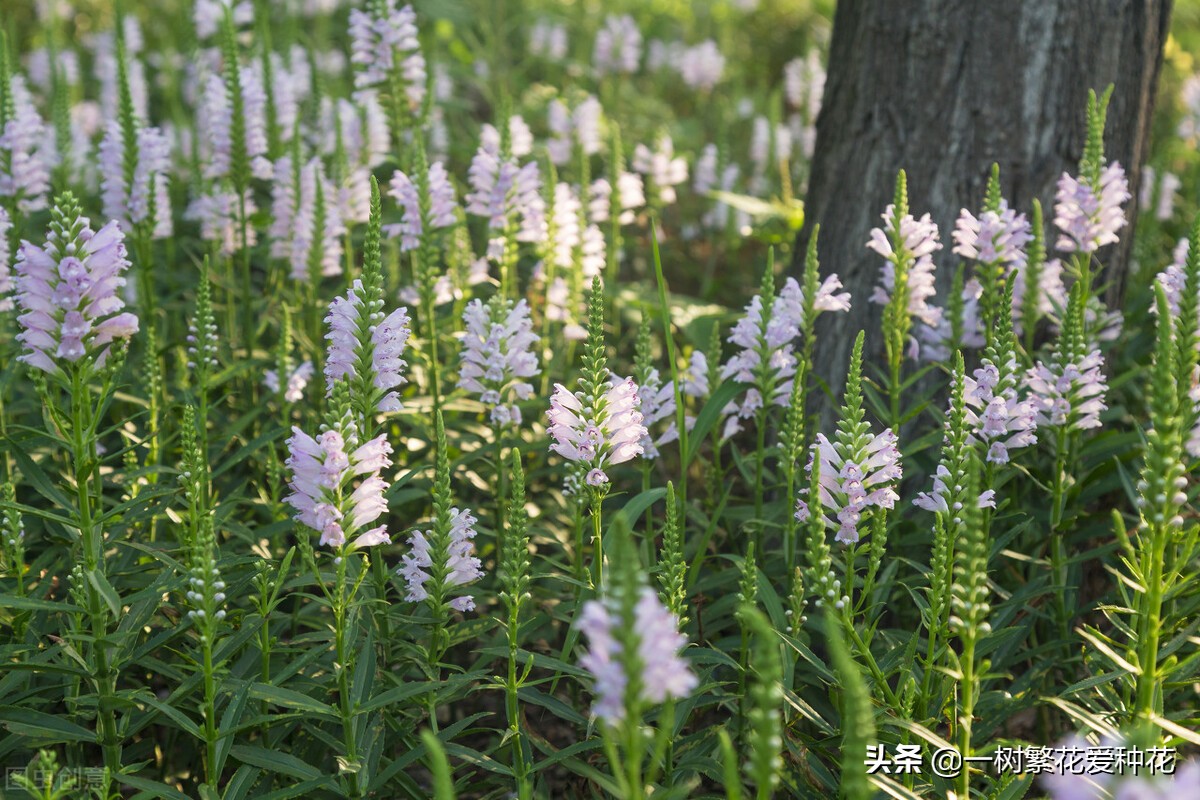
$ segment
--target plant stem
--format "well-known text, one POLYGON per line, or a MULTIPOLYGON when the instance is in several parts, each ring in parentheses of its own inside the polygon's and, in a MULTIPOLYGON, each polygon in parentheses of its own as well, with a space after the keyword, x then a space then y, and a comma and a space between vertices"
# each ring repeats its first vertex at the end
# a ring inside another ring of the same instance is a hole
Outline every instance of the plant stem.
POLYGON ((603 584, 603 565, 604 555, 602 541, 601 499, 597 494, 592 500, 591 514, 593 526, 594 587, 599 591, 603 584))

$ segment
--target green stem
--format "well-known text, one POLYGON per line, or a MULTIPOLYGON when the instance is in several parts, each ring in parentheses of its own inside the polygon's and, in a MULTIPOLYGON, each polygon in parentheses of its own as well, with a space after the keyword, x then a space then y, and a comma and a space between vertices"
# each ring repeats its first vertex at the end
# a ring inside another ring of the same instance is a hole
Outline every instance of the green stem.
POLYGON ((603 585, 603 565, 604 555, 602 541, 601 499, 598 495, 593 498, 591 512, 593 531, 594 587, 599 591, 603 585))
POLYGON ((218 738, 215 704, 216 696, 216 686, 213 661, 213 644, 211 636, 204 632, 202 639, 204 678, 204 717, 207 761, 206 762, 206 783, 216 792, 218 788, 219 776, 216 771, 218 738))
POLYGON ((349 603, 352 598, 347 597, 345 585, 347 574, 347 553, 341 553, 337 560, 337 580, 336 599, 334 604, 335 620, 335 647, 339 700, 339 709, 342 720, 343 736, 347 762, 351 767, 351 797, 360 797, 357 747, 354 716, 350 693, 351 653, 347 645, 347 612, 349 603))

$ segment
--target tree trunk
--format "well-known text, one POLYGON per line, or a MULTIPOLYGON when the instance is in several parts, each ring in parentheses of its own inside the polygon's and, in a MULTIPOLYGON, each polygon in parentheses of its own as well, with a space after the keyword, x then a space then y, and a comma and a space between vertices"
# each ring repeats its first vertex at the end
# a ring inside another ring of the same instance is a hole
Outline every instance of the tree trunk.
MULTIPOLYGON (((906 169, 912 213, 917 216, 929 211, 941 229, 945 247, 938 255, 938 303, 945 304, 957 258, 951 254, 953 223, 962 207, 978 213, 991 165, 998 162, 1004 195, 1015 208, 1028 213, 1033 198, 1039 198, 1045 211, 1048 245, 1054 247, 1053 212, 1055 182, 1064 171, 1075 171, 1084 142, 1087 92, 1115 85, 1108 116, 1105 156, 1125 166, 1135 199, 1149 135, 1151 114, 1172 0, 884 0, 842 0, 837 4, 823 106, 819 114, 806 217, 795 253, 802 259, 813 224, 820 223, 819 252, 824 272, 837 271, 854 297, 851 313, 823 315, 815 368, 839 397, 856 331, 868 329, 869 363, 882 363, 881 307, 867 301, 883 260, 864 246, 892 195, 897 170, 906 169)), ((1110 303, 1119 305, 1136 207, 1131 201, 1121 243, 1100 252, 1110 303)))

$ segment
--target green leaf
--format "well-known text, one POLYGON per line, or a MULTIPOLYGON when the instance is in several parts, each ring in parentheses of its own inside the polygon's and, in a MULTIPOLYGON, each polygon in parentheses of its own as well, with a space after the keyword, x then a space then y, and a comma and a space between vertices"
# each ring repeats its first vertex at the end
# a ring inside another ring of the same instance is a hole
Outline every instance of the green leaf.
POLYGON ((275 773, 302 780, 315 780, 322 777, 322 773, 315 767, 292 755, 256 746, 236 745, 232 749, 232 756, 243 763, 275 773))
POLYGON ((726 381, 716 388, 697 416, 696 421, 689 435, 688 450, 684 457, 684 463, 685 467, 690 465, 698 453, 701 446, 707 438, 708 434, 718 421, 724 408, 746 387, 733 381, 726 381))
POLYGON ((120 619, 122 615, 120 597, 104 575, 98 570, 91 570, 86 573, 90 584, 99 592, 115 618, 120 619))
POLYGON ((330 706, 306 695, 295 691, 262 683, 255 683, 250 688, 249 693, 252 698, 266 701, 278 706, 321 715, 335 719, 339 719, 337 712, 330 706))
POLYGON ((2 706, 0 710, 0 724, 12 733, 47 743, 76 741, 85 742, 96 742, 97 738, 95 733, 67 720, 41 712, 15 706, 2 706))
POLYGON ((75 613, 82 613, 84 609, 71 603, 56 601, 51 601, 13 595, 2 595, 0 599, 0 607, 9 609, 20 610, 75 613))
POLYGON ((122 773, 113 776, 116 781, 122 784, 151 793, 152 798, 168 798, 172 800, 189 800, 187 795, 175 788, 160 782, 137 776, 122 773))

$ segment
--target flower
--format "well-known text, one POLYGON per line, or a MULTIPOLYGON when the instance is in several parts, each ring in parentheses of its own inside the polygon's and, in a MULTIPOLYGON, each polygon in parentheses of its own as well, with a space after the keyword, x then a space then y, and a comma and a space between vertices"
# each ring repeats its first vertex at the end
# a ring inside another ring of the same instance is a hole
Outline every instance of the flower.
MULTIPOLYGON (((1060 313, 1067 305, 1067 291, 1062 279, 1063 266, 1060 260, 1052 259, 1043 263, 1038 271, 1038 285, 1033 288, 1036 299, 1036 309, 1039 317, 1060 313)), ((1026 322, 1024 318, 1025 294, 1027 290, 1027 269, 1021 269, 1010 273, 1010 278, 1013 282, 1012 301, 1013 327, 1016 334, 1022 334, 1026 322)))
POLYGON ((58 360, 74 363, 88 357, 99 369, 106 361, 113 342, 128 339, 140 329, 137 315, 123 311, 124 302, 117 290, 125 284, 124 272, 129 266, 123 241, 124 236, 117 221, 110 221, 98 231, 93 231, 87 218, 80 215, 73 198, 66 193, 52 210, 53 221, 43 248, 23 240, 18 252, 16 263, 20 334, 16 337, 26 348, 17 359, 49 373, 59 370, 58 360))
POLYGON ((641 56, 642 34, 633 18, 628 15, 609 15, 596 35, 593 59, 596 76, 601 77, 608 74, 619 73, 633 74, 637 71, 641 56))
POLYGON ((1059 251, 1091 253, 1118 240, 1117 233, 1127 222, 1121 205, 1131 198, 1124 170, 1119 163, 1113 162, 1102 169, 1097 185, 1091 185, 1064 173, 1059 180, 1056 194, 1055 223, 1062 233, 1056 243, 1059 251))
POLYGON ((381 412, 397 411, 401 407, 396 387, 406 382, 401 372, 407 364, 402 358, 410 333, 410 323, 406 307, 397 308, 386 316, 367 297, 361 280, 356 280, 345 296, 336 298, 331 302, 325 321, 330 328, 325 338, 330 342, 324 371, 329 392, 339 379, 355 379, 369 384, 373 399, 371 406, 381 412), (371 375, 358 375, 359 366, 369 357, 371 375))
MULTIPOLYGON (((755 295, 745 309, 745 314, 735 326, 727 340, 742 348, 722 366, 720 376, 750 386, 740 404, 733 400, 722 411, 727 417, 723 432, 725 439, 741 430, 738 420, 752 418, 765 402, 786 407, 792 390, 792 379, 796 371, 795 341, 806 327, 804 291, 794 278, 788 278, 778 296, 773 299, 769 316, 764 318, 764 306, 762 294, 755 295), (766 370, 761 369, 765 360, 766 370)), ((843 287, 837 275, 829 275, 822 282, 813 300, 814 313, 825 311, 847 311, 850 307, 848 293, 836 291, 843 287)))
POLYGON ((679 653, 687 644, 687 637, 678 632, 678 620, 662 603, 652 589, 643 586, 637 596, 631 620, 621 620, 620 610, 611 599, 584 603, 577 626, 588 639, 589 649, 580 659, 580 663, 593 677, 596 700, 591 713, 611 724, 618 724, 626 715, 626 689, 631 679, 626 670, 629 662, 621 656, 626 646, 636 650, 640 674, 636 676, 637 698, 642 703, 658 704, 667 700, 687 697, 698 686, 698 680, 679 653))
POLYGON ((939 307, 939 322, 932 326, 922 322, 917 325, 914 338, 910 344, 911 351, 915 351, 918 358, 931 361, 949 362, 953 350, 959 348, 981 348, 987 343, 980 314, 979 304, 983 289, 979 281, 973 277, 964 286, 960 296, 962 301, 961 324, 961 340, 955 342, 952 322, 949 316, 944 314, 939 307))
POLYGON ((623 380, 611 376, 609 389, 595 401, 581 392, 573 394, 560 384, 555 384, 549 412, 549 434, 553 440, 550 449, 570 461, 586 463, 592 471, 586 480, 591 486, 599 486, 607 481, 606 467, 623 463, 643 453, 642 440, 647 434, 639 408, 641 403, 637 386, 631 377, 623 380))
MULTIPOLYGON (((933 490, 929 493, 921 492, 913 502, 918 507, 935 512, 948 513, 950 509, 947 500, 949 493, 946 481, 953 478, 950 470, 943 464, 939 464, 933 482, 933 490)), ((977 500, 977 508, 995 508, 994 489, 981 492, 977 500)), ((961 511, 960 504, 956 504, 955 512, 961 511)))
MULTIPOLYGON (((203 174, 206 179, 216 180, 231 176, 233 149, 233 110, 225 80, 218 74, 209 74, 204 85, 198 127, 202 142, 203 174)), ((266 157, 268 145, 266 126, 266 94, 261 82, 250 70, 242 70, 239 74, 243 102, 242 107, 244 126, 244 148, 253 176, 264 180, 272 177, 272 164, 266 157)))
MULTIPOLYGON (((482 577, 481 560, 473 555, 474 524, 477 520, 469 511, 451 507, 446 561, 434 574, 445 572, 443 591, 453 586, 464 586, 482 577)), ((430 541, 436 541, 435 531, 414 531, 409 540, 410 552, 402 557, 402 565, 399 571, 408 583, 407 601, 416 602, 428 599, 430 595, 428 584, 433 578, 429 570, 434 567, 433 557, 438 554, 431 552, 430 541)), ((449 601, 450 608, 465 612, 475 609, 474 599, 469 596, 461 595, 449 601)))
POLYGON ((716 42, 710 39, 684 50, 677 62, 680 75, 684 83, 691 88, 707 92, 711 91, 721 79, 725 66, 725 59, 716 42))
POLYGON ((935 294, 933 253, 942 249, 937 226, 926 213, 918 220, 908 213, 899 220, 900 253, 893 249, 893 244, 889 237, 896 229, 895 206, 890 204, 882 215, 885 227, 872 229, 867 247, 885 258, 886 262, 881 269, 881 281, 870 298, 872 302, 884 305, 889 304, 895 288, 897 264, 903 260, 906 264, 907 313, 935 329, 940 321, 943 310, 927 303, 935 294))
MULTIPOLYGON (((209 193, 195 197, 183 214, 185 219, 199 221, 202 239, 209 242, 217 242, 221 253, 230 256, 242 248, 242 229, 238 222, 242 208, 247 218, 253 217, 257 210, 251 189, 247 189, 240 204, 237 194, 232 191, 215 187, 209 193)), ((257 240, 257 226, 247 225, 245 229, 245 247, 253 247, 257 240)))
POLYGON ((241 27, 250 24, 253 20, 254 9, 251 2, 244 0, 237 2, 233 0, 196 0, 193 12, 193 18, 197 40, 208 39, 216 34, 220 29, 225 14, 227 10, 232 14, 235 27, 241 27))
POLYGON ((40 116, 24 83, 23 76, 15 75, 10 78, 6 101, 11 104, 11 111, 0 135, 0 178, 0 197, 14 198, 20 211, 25 214, 45 209, 50 188, 50 165, 53 158, 53 132, 40 116))
POLYGON ((13 309, 13 301, 10 295, 14 289, 11 270, 9 232, 12 226, 11 218, 4 208, 0 206, 0 314, 13 309))
POLYGON ((708 376, 709 371, 707 358, 704 352, 699 350, 694 350, 690 356, 688 365, 680 375, 682 386, 682 393, 686 396, 697 398, 706 398, 710 392, 708 376))
POLYGON ((1027 260, 1023 247, 1032 240, 1031 227, 1024 214, 1018 214, 1007 205, 1007 201, 1001 199, 998 211, 983 211, 977 219, 966 209, 961 210, 952 236, 955 242, 953 252, 966 258, 989 264, 1002 264, 1009 267, 1023 268, 1027 260))
POLYGON ((679 435, 675 419, 676 407, 673 381, 668 381, 664 384, 657 369, 650 368, 638 389, 638 394, 641 401, 640 409, 647 432, 640 441, 643 448, 643 457, 650 460, 656 459, 659 455, 658 446, 667 444, 678 439, 679 435), (648 431, 663 419, 668 421, 666 428, 662 434, 656 437, 648 431))
POLYGON ((291 472, 289 483, 292 493, 284 500, 297 511, 294 519, 321 534, 319 545, 340 548, 350 541, 350 549, 391 542, 384 524, 362 532, 364 527, 378 519, 388 508, 383 496, 388 484, 378 474, 391 464, 391 447, 383 434, 359 446, 353 423, 341 430, 328 428, 315 439, 296 427, 287 442, 289 454, 285 464, 291 472), (351 484, 361 477, 358 484, 351 492, 351 484))
POLYGON ((646 176, 657 190, 660 202, 668 205, 674 203, 676 199, 675 186, 685 182, 688 176, 687 162, 681 157, 675 157, 672 138, 665 133, 659 138, 655 151, 640 143, 635 147, 632 164, 634 170, 646 176))
POLYGON ((270 392, 278 394, 282 391, 284 399, 290 403, 299 402, 303 397, 303 391, 314 373, 315 369, 311 361, 306 360, 293 370, 287 377, 286 386, 282 387, 277 370, 271 369, 264 372, 264 384, 270 392))
MULTIPOLYGON (((820 455, 819 478, 819 501, 821 506, 834 514, 837 521, 824 516, 826 526, 837 529, 836 540, 845 543, 859 542, 858 524, 871 507, 891 509, 899 498, 892 485, 902 477, 897 437, 889 428, 878 434, 871 434, 868 427, 865 433, 853 437, 840 434, 833 443, 823 434, 817 434, 806 469, 811 473, 816 453, 820 455)), ((798 500, 796 518, 805 522, 811 513, 808 501, 798 500)))
POLYGON ((472 189, 465 197, 467 213, 488 218, 489 230, 500 233, 489 245, 489 256, 496 257, 493 246, 498 243, 498 252, 503 252, 510 228, 517 228, 515 239, 535 243, 545 240, 544 202, 540 196, 541 181, 537 163, 533 160, 521 165, 512 156, 505 157, 485 142, 477 151, 468 170, 468 179, 472 189))
POLYGON ((120 123, 113 122, 109 127, 99 149, 101 184, 101 197, 105 216, 119 220, 124 227, 147 221, 153 212, 152 234, 154 238, 164 238, 172 234, 172 223, 169 193, 170 144, 159 128, 141 128, 137 130, 134 147, 137 154, 136 166, 131 187, 126 185, 123 161, 125 146, 120 123))
POLYGON ((369 4, 369 10, 352 9, 349 18, 349 33, 351 40, 351 62, 356 66, 355 87, 360 90, 383 84, 396 75, 403 80, 403 90, 410 108, 417 109, 423 101, 426 89, 426 62, 421 52, 415 12, 410 4, 397 10, 396 0, 382 0, 369 4))
MULTIPOLYGON (((1033 401, 1019 399, 1013 380, 1001 380, 1001 372, 991 360, 985 357, 982 361, 983 366, 974 371, 974 377, 964 377, 964 396, 966 419, 976 437, 988 447, 986 461, 1002 465, 1009 462, 1009 450, 1036 443, 1036 413, 1033 401)), ((1015 358, 1010 355, 1003 374, 1010 376, 1015 375, 1017 367, 1015 358)))
MULTIPOLYGON (((419 246, 423 232, 422 212, 418 188, 405 173, 396 170, 390 183, 390 193, 403 211, 402 221, 398 224, 385 226, 384 231, 389 238, 401 237, 401 251, 411 251, 419 246)), ((455 225, 457 203, 455 192, 442 162, 435 162, 428 168, 428 218, 432 228, 446 228, 455 225)))
POLYGON ((291 277, 304 284, 312 280, 314 271, 324 277, 340 275, 342 271, 342 238, 346 232, 336 200, 336 191, 325 175, 320 159, 312 158, 300 171, 299 196, 292 222, 292 241, 290 247, 291 277))
POLYGON ((1103 400, 1108 387, 1103 376, 1104 359, 1099 350, 1095 349, 1080 359, 1047 365, 1040 361, 1028 371, 1026 378, 1036 416, 1037 428, 1065 426, 1078 430, 1100 427, 1099 414, 1107 408, 1103 400))
POLYGON ((466 329, 462 344, 460 373, 457 387, 479 395, 482 402, 489 406, 491 422, 498 425, 520 425, 522 420, 520 409, 511 399, 526 400, 532 396, 534 387, 526 380, 540 374, 537 358, 530 348, 539 338, 532 330, 529 307, 523 298, 514 305, 511 300, 498 298, 486 305, 476 298, 462 312, 466 329))
POLYGON ((543 19, 535 22, 529 31, 528 50, 533 55, 555 63, 560 62, 566 57, 568 46, 568 39, 566 27, 561 24, 555 24, 543 19))

